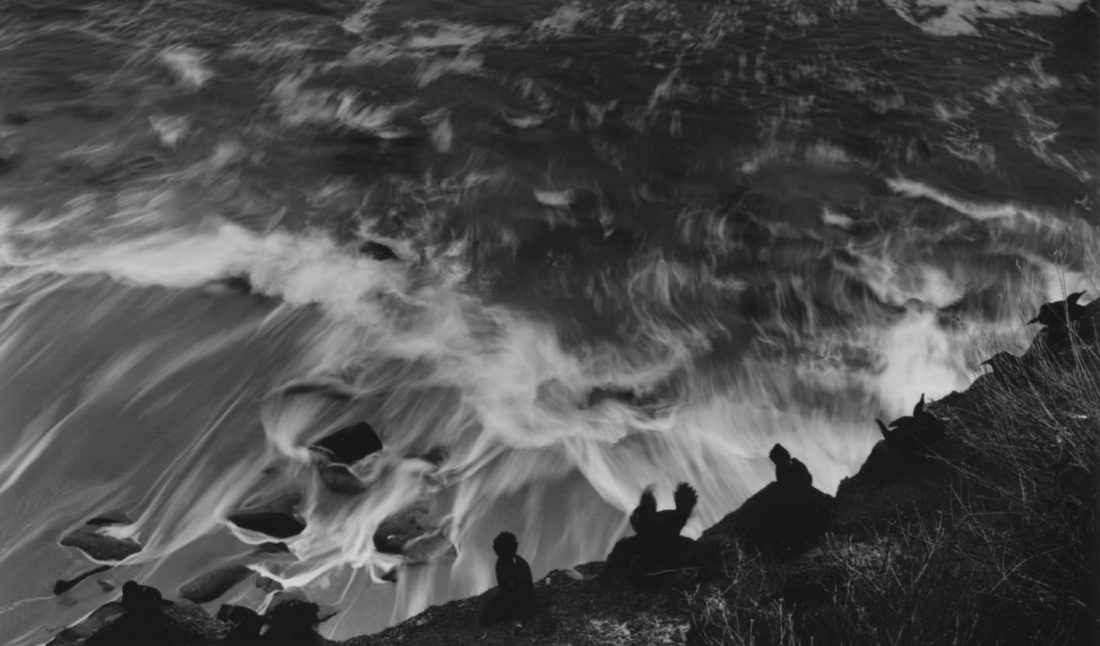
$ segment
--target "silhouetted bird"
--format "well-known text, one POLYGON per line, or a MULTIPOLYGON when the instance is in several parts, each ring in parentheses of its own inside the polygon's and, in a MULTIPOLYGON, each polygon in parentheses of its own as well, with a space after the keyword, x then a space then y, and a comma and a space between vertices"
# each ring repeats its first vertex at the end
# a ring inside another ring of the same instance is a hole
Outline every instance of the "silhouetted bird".
POLYGON ((636 534, 644 540, 658 542, 674 540, 684 528, 698 500, 696 490, 686 483, 680 483, 674 493, 675 509, 658 511, 651 486, 643 491, 638 505, 631 514, 630 523, 636 534))
POLYGON ((531 618, 535 611, 534 585, 530 568, 526 560, 517 554, 518 544, 515 535, 509 532, 502 532, 493 540, 493 549, 498 557, 496 568, 497 591, 484 610, 482 616, 482 623, 489 624, 512 619, 526 620, 531 618))
POLYGON ((889 426, 876 417, 876 421, 885 440, 890 447, 907 453, 915 453, 928 448, 945 434, 945 428, 942 422, 933 415, 925 410, 925 401, 923 393, 914 408, 911 416, 900 417, 891 422, 889 426))
POLYGON ((1027 323, 1039 323, 1046 327, 1059 328, 1067 327, 1071 323, 1083 318, 1088 312, 1088 308, 1077 303, 1078 299, 1086 292, 1082 291, 1068 295, 1066 300, 1042 304, 1037 315, 1027 323))
POLYGON ((782 445, 777 443, 773 447, 768 456, 775 465, 776 481, 784 486, 804 488, 812 486, 812 476, 805 465, 796 458, 792 458, 788 451, 782 445))

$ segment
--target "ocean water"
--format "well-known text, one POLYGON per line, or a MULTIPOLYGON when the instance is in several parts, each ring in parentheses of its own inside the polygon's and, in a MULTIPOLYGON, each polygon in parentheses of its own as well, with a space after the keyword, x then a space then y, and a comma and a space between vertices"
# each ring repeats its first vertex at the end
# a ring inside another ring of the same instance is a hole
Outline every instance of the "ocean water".
MULTIPOLYGON (((536 575, 607 555, 643 487, 654 483, 665 506, 679 480, 695 484, 702 501, 686 532, 695 536, 772 478, 768 448, 779 440, 810 467, 818 487, 829 492, 863 460, 878 436, 872 418, 903 414, 916 400, 966 388, 992 345, 1021 346, 1037 304, 1080 289, 1100 294, 1096 3, 1067 0, 799 0, 772 2, 681 0, 112 0, 0 0, 0 498, 0 643, 36 645, 118 594, 108 588, 134 578, 175 597, 180 586, 216 565, 245 560, 254 571, 341 611, 322 626, 335 639, 380 629, 432 605, 492 586, 492 535, 513 530, 536 575), (123 509, 133 522, 109 530, 138 540, 143 550, 57 597, 52 584, 95 565, 58 539, 96 514, 123 509), (324 485, 310 443, 361 419, 376 428, 385 448, 354 468, 364 491, 342 494, 324 485), (281 555, 245 556, 268 537, 229 524, 227 515, 291 492, 307 527, 281 555), (383 518, 420 507, 432 532, 421 559, 378 553, 371 538, 383 518), (381 261, 359 251, 366 240, 387 245, 397 257, 381 261)), ((218 601, 265 607, 271 595, 247 580, 218 601)))

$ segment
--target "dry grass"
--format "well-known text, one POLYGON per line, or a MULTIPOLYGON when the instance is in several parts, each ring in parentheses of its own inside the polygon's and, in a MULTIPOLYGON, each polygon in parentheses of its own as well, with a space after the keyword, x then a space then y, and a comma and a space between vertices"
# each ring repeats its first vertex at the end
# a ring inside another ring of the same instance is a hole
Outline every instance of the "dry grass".
POLYGON ((931 512, 918 513, 899 499, 897 520, 868 540, 833 534, 814 551, 786 564, 768 564, 734 552, 726 553, 727 585, 707 587, 689 595, 694 618, 690 642, 701 645, 800 644, 906 645, 959 644, 1094 644, 1097 615, 1096 521, 1098 452, 1100 448, 1100 350, 1072 338, 1056 352, 1031 351, 1015 373, 981 377, 964 397, 934 410, 948 423, 953 442, 942 458, 948 465, 950 497, 931 512))

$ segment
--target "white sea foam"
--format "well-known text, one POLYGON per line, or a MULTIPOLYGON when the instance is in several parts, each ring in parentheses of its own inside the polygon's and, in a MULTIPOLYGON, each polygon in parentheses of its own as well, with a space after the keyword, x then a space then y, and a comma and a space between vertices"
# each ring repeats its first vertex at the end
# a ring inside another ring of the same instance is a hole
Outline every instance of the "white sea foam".
POLYGON ((938 36, 957 36, 977 33, 981 20, 1005 19, 1027 16, 1058 16, 1077 9, 1084 0, 1037 0, 1029 1, 1007 0, 884 0, 885 4, 890 7, 904 20, 918 27, 926 33, 938 36))
POLYGON ((180 46, 173 46, 163 51, 160 55, 161 61, 174 72, 182 84, 191 89, 197 90, 207 83, 216 73, 206 64, 207 56, 203 51, 192 48, 180 46))

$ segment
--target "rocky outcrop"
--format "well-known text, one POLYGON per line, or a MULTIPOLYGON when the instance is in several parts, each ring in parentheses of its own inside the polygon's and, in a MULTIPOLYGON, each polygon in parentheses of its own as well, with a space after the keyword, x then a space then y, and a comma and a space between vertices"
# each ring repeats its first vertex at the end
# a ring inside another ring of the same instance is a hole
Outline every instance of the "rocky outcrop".
MULTIPOLYGON (((776 467, 776 478, 695 540, 680 536, 688 496, 678 496, 678 509, 661 512, 643 496, 634 535, 618 543, 605 562, 552 572, 533 586, 538 608, 534 615, 484 628, 478 619, 498 590, 437 606, 381 633, 346 640, 344 646, 564 644, 586 645, 720 643, 709 637, 695 594, 702 588, 725 590, 745 588, 758 606, 782 609, 785 627, 817 628, 834 638, 860 617, 837 617, 837 597, 852 580, 851 564, 889 562, 903 568, 907 539, 900 533, 909 518, 919 526, 933 518, 941 529, 955 500, 960 473, 986 465, 981 446, 963 444, 956 435, 962 425, 983 423, 982 412, 997 404, 991 393, 1043 402, 1045 414, 1067 413, 1066 423, 1079 423, 1074 403, 1050 404, 1043 384, 1034 382, 1029 369, 1075 370, 1082 374, 1100 374, 1100 359, 1082 366, 1081 343, 1089 344, 1097 355, 1095 329, 1100 313, 1091 303, 1078 318, 1048 325, 1023 356, 997 355, 990 360, 992 371, 966 390, 925 405, 923 397, 911 414, 880 426, 884 434, 856 475, 842 481, 835 498, 813 487, 812 473, 779 444, 769 453, 776 467), (661 540, 663 555, 643 547, 649 522, 676 528, 661 540), (600 576, 644 571, 662 576, 600 576), (750 567, 730 573, 746 562, 750 567)), ((137 634, 149 643, 208 645, 253 643, 328 644, 312 630, 322 618, 314 605, 303 599, 263 616, 244 608, 224 606, 214 619, 186 601, 163 603, 145 589, 129 587, 131 600, 106 604, 80 624, 64 630, 51 645, 100 644, 137 634)), ((1079 521, 1081 535, 1095 536, 1095 510, 1100 494, 1092 471, 1072 457, 1048 467, 1056 488, 1042 493, 1067 509, 1065 516, 1079 521)), ((389 519, 374 541, 395 553, 426 528, 421 514, 389 519)), ((946 570, 941 597, 956 595, 954 570, 946 570)), ((739 611, 722 605, 717 612, 726 621, 739 611)), ((338 442, 324 450, 343 454, 338 442)))

